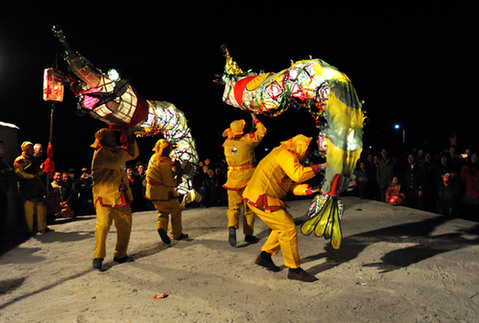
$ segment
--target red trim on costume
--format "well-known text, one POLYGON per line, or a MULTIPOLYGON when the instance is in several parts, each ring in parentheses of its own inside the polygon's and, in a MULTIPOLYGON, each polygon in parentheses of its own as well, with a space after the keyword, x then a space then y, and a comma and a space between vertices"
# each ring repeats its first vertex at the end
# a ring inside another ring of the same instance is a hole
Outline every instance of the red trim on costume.
POLYGON ((161 182, 147 181, 147 184, 149 184, 153 186, 167 186, 162 183, 161 182))
POLYGON ((242 190, 246 185, 242 187, 236 188, 231 188, 224 185, 221 186, 227 190, 231 190, 236 191, 242 190))
POLYGON ((242 106, 242 101, 244 90, 247 84, 253 79, 257 77, 256 75, 254 76, 252 76, 246 77, 236 82, 234 86, 234 96, 236 101, 239 106, 242 106))
POLYGON ((295 152, 295 151, 291 149, 287 149, 287 151, 293 154, 294 156, 299 157, 299 154, 295 152))
POLYGON ((121 196, 122 203, 121 204, 111 205, 103 204, 103 201, 101 197, 98 197, 95 201, 95 208, 97 203, 100 203, 100 206, 110 208, 116 208, 120 207, 127 206, 126 198, 124 193, 122 193, 121 196))
POLYGON ((249 164, 245 164, 236 166, 230 166, 229 165, 228 170, 234 171, 238 171, 245 170, 253 168, 253 165, 251 163, 247 163, 249 164))
POLYGON ((242 200, 253 206, 257 208, 262 208, 265 210, 277 210, 284 209, 284 207, 280 206, 269 206, 268 203, 267 199, 266 194, 263 194, 259 196, 256 202, 254 202, 244 197, 242 197, 242 200))

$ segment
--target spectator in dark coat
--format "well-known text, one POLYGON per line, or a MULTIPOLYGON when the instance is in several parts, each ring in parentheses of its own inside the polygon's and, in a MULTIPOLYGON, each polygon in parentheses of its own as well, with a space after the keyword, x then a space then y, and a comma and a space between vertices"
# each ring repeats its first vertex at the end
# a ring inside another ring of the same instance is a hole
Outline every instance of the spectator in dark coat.
POLYGON ((460 193, 460 189, 458 181, 454 177, 451 173, 443 174, 443 180, 442 184, 438 187, 437 196, 437 209, 439 214, 447 216, 456 216, 458 212, 459 199, 460 193))
POLYGON ((397 162, 395 158, 390 156, 388 151, 385 147, 381 151, 381 155, 378 160, 378 163, 376 173, 377 182, 379 187, 380 200, 384 202, 385 198, 386 191, 390 184, 393 178, 397 173, 397 162))
POLYGON ((479 157, 477 152, 471 153, 470 161, 466 164, 462 168, 460 175, 465 184, 465 192, 462 201, 465 216, 475 220, 479 219, 479 157))
POLYGON ((415 154, 409 154, 407 160, 407 164, 403 172, 402 177, 401 183, 405 193, 406 199, 406 205, 413 208, 420 209, 424 209, 423 193, 423 189, 425 184, 425 176, 423 168, 416 162, 415 154))
POLYGON ((8 204, 7 194, 9 186, 9 180, 13 175, 13 168, 8 165, 5 161, 4 158, 6 146, 4 141, 0 140, 0 244, 4 241, 3 237, 5 232, 5 228, 7 213, 7 208, 8 204))
POLYGON ((358 190, 358 196, 362 199, 375 199, 374 191, 374 187, 376 179, 375 176, 375 172, 373 168, 369 167, 365 161, 360 161, 359 166, 354 172, 356 179, 357 186, 358 190))

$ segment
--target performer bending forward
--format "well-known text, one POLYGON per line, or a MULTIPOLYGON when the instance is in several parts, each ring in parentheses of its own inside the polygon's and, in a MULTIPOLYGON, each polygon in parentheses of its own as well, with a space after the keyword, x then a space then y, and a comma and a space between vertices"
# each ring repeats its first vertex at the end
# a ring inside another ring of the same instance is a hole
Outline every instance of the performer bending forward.
POLYGON ((248 206, 243 202, 241 198, 243 191, 254 172, 254 164, 255 154, 254 149, 261 141, 266 133, 266 128, 252 113, 251 115, 257 130, 253 133, 243 134, 245 124, 245 120, 237 120, 232 122, 229 128, 223 132, 223 137, 227 137, 223 145, 226 161, 228 165, 227 182, 222 186, 227 189, 228 197, 228 208, 227 213, 229 236, 228 240, 231 246, 236 247, 236 231, 239 226, 239 216, 242 204, 243 206, 243 230, 246 242, 258 242, 257 238, 253 234, 254 218, 254 214, 248 206))
POLYGON ((177 164, 178 172, 180 172, 174 180, 172 171, 173 165, 169 156, 171 152, 171 147, 165 139, 159 139, 155 145, 153 150, 155 152, 150 159, 146 174, 146 191, 145 196, 152 201, 158 213, 157 222, 158 233, 165 244, 170 244, 171 241, 167 234, 168 225, 169 219, 168 215, 171 215, 171 222, 170 233, 174 240, 179 240, 188 238, 187 234, 182 233, 182 212, 180 204, 178 200, 178 194, 175 188, 181 181, 181 173, 183 168, 177 164))
POLYGON ((95 142, 90 146, 95 149, 92 162, 92 189, 97 219, 95 230, 95 247, 93 263, 93 268, 101 270, 102 266, 102 262, 106 254, 106 239, 111 225, 114 220, 117 231, 117 239, 114 254, 114 260, 121 263, 134 260, 126 255, 131 232, 132 216, 130 205, 132 201, 132 196, 126 172, 122 167, 128 161, 136 158, 139 154, 138 147, 133 135, 133 127, 128 130, 128 143, 123 147, 117 147, 114 133, 105 127, 95 133, 95 142))
POLYGON ((277 271, 281 270, 272 262, 271 255, 277 254, 281 249, 285 265, 289 267, 288 278, 308 282, 318 280, 313 276, 300 268, 300 259, 298 251, 297 234, 296 226, 292 217, 288 212, 282 199, 286 197, 290 188, 295 195, 307 195, 319 192, 319 187, 310 187, 306 184, 298 184, 314 177, 320 170, 319 166, 304 167, 300 164, 308 155, 311 138, 300 134, 284 142, 269 153, 258 165, 243 194, 243 199, 248 202, 252 210, 270 227, 272 231, 255 263, 266 268, 271 271, 277 271))

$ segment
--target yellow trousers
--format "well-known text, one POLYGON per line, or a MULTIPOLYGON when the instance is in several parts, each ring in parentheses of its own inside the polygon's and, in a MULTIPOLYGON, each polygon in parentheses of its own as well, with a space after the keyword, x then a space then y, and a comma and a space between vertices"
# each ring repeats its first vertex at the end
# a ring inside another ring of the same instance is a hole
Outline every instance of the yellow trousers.
POLYGON ((250 205, 249 207, 263 220, 265 224, 273 230, 261 250, 270 254, 275 255, 281 250, 283 255, 285 266, 292 268, 298 268, 300 265, 300 260, 298 248, 297 228, 291 215, 286 210, 282 209, 273 211, 265 210, 261 210, 250 205))
POLYGON ((239 226, 239 217, 242 205, 243 207, 243 231, 245 235, 253 235, 254 229, 254 219, 255 215, 246 202, 244 202, 241 198, 244 189, 239 190, 227 190, 228 198, 228 207, 227 214, 228 224, 227 228, 233 227, 238 230, 239 226))
POLYGON ((33 233, 34 220, 36 217, 37 227, 37 231, 43 231, 44 227, 45 213, 45 206, 44 202, 35 202, 27 200, 24 203, 24 214, 26 221, 27 226, 29 233, 33 233))
POLYGON ((130 206, 122 206, 124 207, 112 208, 104 207, 100 206, 96 206, 96 210, 97 220, 95 228, 95 245, 94 258, 104 258, 106 255, 106 239, 112 223, 114 220, 117 233, 117 239, 114 253, 114 257, 119 258, 127 257, 127 251, 131 233, 132 223, 132 214, 130 206))
POLYGON ((182 210, 178 199, 172 199, 165 201, 152 201, 157 211, 157 228, 160 229, 161 228, 168 232, 169 215, 170 215, 171 219, 170 233, 173 239, 179 238, 182 233, 182 210))

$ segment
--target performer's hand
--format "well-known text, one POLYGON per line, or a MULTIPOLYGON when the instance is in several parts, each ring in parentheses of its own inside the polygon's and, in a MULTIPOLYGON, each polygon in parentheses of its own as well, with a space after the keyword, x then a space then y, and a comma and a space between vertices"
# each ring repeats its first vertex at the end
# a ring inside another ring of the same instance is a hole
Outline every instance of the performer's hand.
POLYGON ((320 186, 312 186, 314 187, 310 187, 311 194, 312 193, 322 193, 320 189, 320 186))
POLYGON ((177 175, 178 176, 182 176, 182 175, 184 172, 185 167, 188 165, 188 161, 185 161, 181 162, 181 161, 177 159, 173 162, 173 166, 174 166, 176 170, 175 172, 177 175))
POLYGON ((316 174, 317 174, 322 170, 326 169, 327 165, 327 163, 323 163, 321 164, 317 164, 309 166, 312 168, 315 173, 316 174))
POLYGON ((173 161, 173 166, 177 168, 175 169, 181 169, 181 164, 180 160, 176 159, 173 161))
POLYGON ((181 164, 181 169, 184 170, 189 166, 189 162, 188 160, 184 160, 181 164))
POLYGON ((128 152, 131 156, 133 156, 137 153, 135 147, 135 138, 134 133, 136 129, 135 127, 127 127, 126 132, 124 129, 120 140, 122 140, 122 144, 124 147, 126 144, 126 148, 128 152), (124 137, 126 133, 126 138, 123 140, 124 137))
POLYGON ((134 139, 134 134, 136 130, 136 127, 128 127, 127 131, 127 135, 130 142, 130 139, 134 139))

